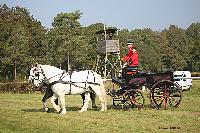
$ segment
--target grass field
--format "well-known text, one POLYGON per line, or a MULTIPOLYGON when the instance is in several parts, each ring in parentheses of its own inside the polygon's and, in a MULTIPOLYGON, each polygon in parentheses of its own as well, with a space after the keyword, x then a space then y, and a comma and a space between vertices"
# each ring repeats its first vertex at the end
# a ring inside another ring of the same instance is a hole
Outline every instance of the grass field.
POLYGON ((143 133, 151 132, 179 132, 183 133, 194 132, 198 133, 200 130, 200 80, 193 80, 193 88, 189 91, 183 91, 183 98, 180 105, 177 109, 173 110, 157 110, 152 108, 148 108, 149 100, 145 95, 146 104, 145 108, 139 111, 136 109, 132 109, 128 111, 118 110, 112 109, 112 102, 110 97, 108 95, 108 112, 100 112, 96 110, 89 109, 89 111, 82 113, 78 112, 82 103, 81 97, 79 95, 75 95, 66 96, 66 106, 68 111, 66 115, 61 115, 54 113, 51 105, 49 100, 48 105, 51 109, 50 113, 46 113, 41 111, 41 102, 42 94, 0 94, 0 133, 63 133, 78 132, 89 133, 87 132, 96 133, 120 133, 145 132, 143 133))

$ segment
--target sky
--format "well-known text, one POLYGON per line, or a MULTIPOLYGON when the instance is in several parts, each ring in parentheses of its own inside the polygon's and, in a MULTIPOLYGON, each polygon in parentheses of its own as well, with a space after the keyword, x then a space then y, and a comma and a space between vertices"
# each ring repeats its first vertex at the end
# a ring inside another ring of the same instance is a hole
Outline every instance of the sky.
POLYGON ((6 4, 9 7, 13 7, 17 6, 24 7, 29 10, 30 14, 36 19, 41 22, 44 27, 50 28, 54 17, 58 14, 62 12, 64 13, 68 12, 73 12, 79 9, 81 13, 83 13, 79 21, 82 26, 88 26, 92 24, 99 23, 103 23, 109 26, 117 27, 119 29, 126 29, 130 30, 139 29, 150 28, 158 31, 163 30, 171 25, 176 25, 181 28, 185 29, 193 23, 200 22, 200 0, 0 0, 0 5, 6 4))

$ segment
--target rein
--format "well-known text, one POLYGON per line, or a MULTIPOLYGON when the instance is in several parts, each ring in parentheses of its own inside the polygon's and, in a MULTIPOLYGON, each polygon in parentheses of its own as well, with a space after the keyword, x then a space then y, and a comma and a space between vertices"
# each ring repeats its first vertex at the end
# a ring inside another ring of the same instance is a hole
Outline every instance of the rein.
POLYGON ((44 71, 40 65, 40 68, 42 72, 41 71, 42 75, 43 73, 44 79, 49 80, 57 76, 61 75, 60 79, 59 80, 63 79, 65 76, 62 76, 67 72, 63 70, 63 72, 53 76, 47 79, 45 74, 44 71))
POLYGON ((88 83, 89 84, 100 85, 100 84, 92 82, 77 82, 67 81, 57 80, 59 81, 55 81, 49 84, 50 86, 54 85, 58 83, 66 84, 70 84, 76 87, 83 88, 85 89, 87 87, 82 87, 75 84, 78 83, 83 83, 87 84, 88 83))
MULTIPOLYGON (((71 94, 71 87, 72 85, 76 87, 82 88, 86 90, 87 84, 101 85, 99 83, 95 83, 95 77, 93 71, 92 73, 94 78, 94 82, 88 82, 89 74, 89 70, 88 73, 87 78, 85 82, 72 82, 71 80, 71 76, 72 74, 67 73, 67 75, 70 75, 70 81, 65 81, 61 80, 65 77, 64 73, 65 75, 66 71, 63 71, 63 72, 56 75, 47 79, 45 74, 44 71, 41 66, 39 66, 41 70, 41 74, 43 74, 45 80, 49 80, 59 75, 60 75, 62 76, 58 79, 60 80, 54 81, 48 85, 50 86, 50 87, 58 83, 66 84, 70 84, 70 88, 69 95, 71 94), (77 83, 84 83, 85 85, 85 87, 79 86, 75 84, 77 83)), ((38 81, 39 79, 39 74, 38 76, 38 81)))

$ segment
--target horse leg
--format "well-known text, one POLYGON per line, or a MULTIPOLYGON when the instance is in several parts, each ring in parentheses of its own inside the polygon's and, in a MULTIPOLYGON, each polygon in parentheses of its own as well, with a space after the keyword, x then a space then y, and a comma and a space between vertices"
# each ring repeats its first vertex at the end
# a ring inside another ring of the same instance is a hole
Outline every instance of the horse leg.
POLYGON ((91 92, 90 91, 90 96, 92 103, 92 108, 97 108, 95 101, 96 97, 96 94, 91 92))
POLYGON ((61 94, 60 96, 59 94, 60 102, 62 110, 60 114, 66 114, 65 100, 65 94, 61 94))
POLYGON ((107 105, 106 94, 105 89, 103 84, 100 84, 100 86, 95 86, 95 84, 92 88, 93 90, 96 94, 97 95, 99 96, 99 100, 101 104, 101 110, 99 111, 106 111, 107 109, 107 105))
MULTIPOLYGON (((48 99, 53 96, 53 91, 51 89, 47 88, 45 91, 45 94, 42 99, 42 103, 43 107, 42 106, 42 111, 47 112, 48 110, 48 106, 47 108, 46 103, 47 99, 48 99)), ((55 101, 55 104, 58 105, 58 97, 55 101)))
POLYGON ((45 93, 45 94, 42 99, 42 106, 43 104, 42 110, 43 112, 47 112, 48 111, 48 107, 46 105, 46 100, 50 98, 52 96, 50 96, 45 93))
POLYGON ((102 107, 100 111, 105 111, 105 106, 106 106, 104 102, 104 100, 102 96, 103 95, 99 95, 99 100, 101 104, 101 108, 102 107))
POLYGON ((46 103, 47 99, 48 99, 53 96, 53 91, 47 88, 45 91, 45 94, 42 99, 42 106, 43 104, 42 110, 44 111, 48 111, 48 107, 46 107, 46 103))
MULTIPOLYGON (((96 94, 92 92, 90 92, 90 98, 92 102, 92 108, 97 108, 95 101, 96 97, 96 94)), ((80 94, 82 98, 83 103, 82 106, 84 105, 85 95, 83 92, 82 94, 80 94)))
POLYGON ((87 111, 90 99, 90 92, 85 92, 84 95, 85 93, 85 97, 84 104, 80 111, 78 112, 82 112, 87 111))
POLYGON ((82 100, 82 107, 84 104, 85 98, 85 94, 83 92, 81 95, 80 93, 82 100))
POLYGON ((56 105, 55 101, 58 97, 58 95, 54 93, 52 97, 51 98, 51 102, 53 106, 53 107, 58 113, 60 111, 60 107, 57 105, 56 105))

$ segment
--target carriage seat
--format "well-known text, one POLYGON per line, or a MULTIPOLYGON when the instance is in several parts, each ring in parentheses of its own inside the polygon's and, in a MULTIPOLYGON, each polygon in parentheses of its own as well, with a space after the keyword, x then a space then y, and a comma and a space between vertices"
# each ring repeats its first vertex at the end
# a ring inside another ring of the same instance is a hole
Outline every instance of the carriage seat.
POLYGON ((127 75, 132 74, 136 74, 138 71, 138 66, 129 66, 127 67, 126 68, 126 74, 129 74, 127 75))
POLYGON ((126 79, 127 75, 135 75, 138 71, 138 66, 128 66, 124 68, 122 68, 122 79, 126 79))

